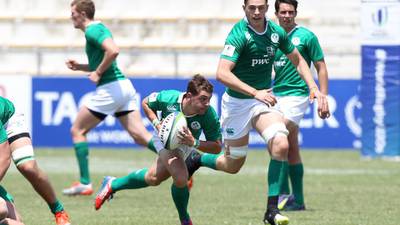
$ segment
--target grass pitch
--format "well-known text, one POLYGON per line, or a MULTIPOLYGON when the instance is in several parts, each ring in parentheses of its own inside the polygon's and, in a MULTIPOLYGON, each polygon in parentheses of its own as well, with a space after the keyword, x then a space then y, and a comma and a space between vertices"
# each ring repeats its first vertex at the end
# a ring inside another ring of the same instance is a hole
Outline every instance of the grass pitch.
MULTIPOLYGON (((398 225, 400 220, 400 163, 379 160, 367 161, 361 160, 358 152, 350 150, 336 151, 302 151, 305 168, 305 198, 307 211, 283 213, 290 218, 290 224, 297 225, 398 225)), ((61 190, 71 184, 78 176, 77 163, 72 149, 68 150, 36 149, 36 155, 39 165, 48 175, 60 199, 69 213, 73 225, 166 225, 179 224, 179 219, 170 195, 170 179, 157 187, 117 192, 113 200, 105 203, 101 210, 96 212, 93 205, 95 197, 66 197, 61 194, 61 190)), ((213 171, 207 168, 201 168, 195 175, 194 186, 191 192, 189 209, 194 225, 251 225, 260 224, 265 210, 267 189, 266 184, 266 170, 269 158, 264 151, 250 151, 244 166, 238 174, 231 175, 213 171)), ((121 150, 116 151, 92 149, 90 153, 90 166, 94 188, 96 192, 104 175, 123 176, 134 170, 149 166, 155 160, 155 154, 149 151, 121 150)), ((12 164, 8 173, 2 183, 13 196, 26 225, 55 225, 53 217, 44 201, 36 194, 30 185, 12 164)))

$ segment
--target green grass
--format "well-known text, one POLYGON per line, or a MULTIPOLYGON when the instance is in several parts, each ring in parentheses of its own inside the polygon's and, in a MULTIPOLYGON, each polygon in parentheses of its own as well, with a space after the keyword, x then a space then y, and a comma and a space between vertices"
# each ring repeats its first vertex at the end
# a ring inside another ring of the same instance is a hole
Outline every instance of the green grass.
MULTIPOLYGON (((398 225, 400 220, 400 171, 399 162, 391 162, 379 160, 367 161, 361 160, 358 151, 302 151, 305 167, 305 198, 307 210, 303 212, 289 212, 290 224, 297 225, 398 225)), ((77 166, 73 151, 41 149, 36 151, 36 157, 41 168, 46 171, 59 197, 70 214, 73 225, 163 225, 180 224, 170 194, 170 179, 158 187, 134 190, 119 191, 111 202, 107 202, 99 212, 94 211, 93 197, 67 197, 61 195, 61 190, 77 179, 77 166)), ((193 222, 197 225, 218 225, 222 224, 239 225, 261 224, 266 204, 266 169, 269 158, 264 151, 251 151, 245 164, 239 174, 231 175, 202 168, 196 173, 194 187, 191 192, 190 211, 193 222)), ((99 188, 103 175, 123 176, 136 169, 150 165, 155 160, 155 155, 149 151, 119 151, 91 150, 90 155, 90 163, 95 190, 99 188)), ((12 166, 2 183, 15 198, 18 208, 26 225, 54 225, 53 218, 44 202, 33 190, 27 181, 12 166)))

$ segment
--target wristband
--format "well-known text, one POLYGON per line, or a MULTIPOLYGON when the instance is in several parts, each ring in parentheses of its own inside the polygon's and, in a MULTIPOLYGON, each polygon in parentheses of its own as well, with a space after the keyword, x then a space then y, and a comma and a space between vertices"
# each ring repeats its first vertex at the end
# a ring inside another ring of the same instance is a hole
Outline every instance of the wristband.
POLYGON ((152 120, 152 123, 154 127, 158 126, 160 123, 159 119, 155 118, 157 119, 152 120))
POLYGON ((314 92, 314 91, 318 90, 318 87, 314 86, 315 87, 310 88, 310 92, 314 92))
POLYGON ((200 145, 200 141, 196 139, 195 139, 193 147, 197 149, 198 149, 200 145))

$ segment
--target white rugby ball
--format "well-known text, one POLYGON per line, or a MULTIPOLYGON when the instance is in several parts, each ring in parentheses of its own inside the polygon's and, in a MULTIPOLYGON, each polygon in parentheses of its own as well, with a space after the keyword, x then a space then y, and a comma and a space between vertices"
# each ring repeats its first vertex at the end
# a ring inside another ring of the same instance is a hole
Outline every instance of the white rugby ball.
POLYGON ((159 136, 165 148, 169 150, 173 150, 181 146, 181 144, 179 144, 179 140, 178 135, 179 131, 183 130, 183 127, 187 127, 187 122, 185 117, 183 113, 181 112, 175 112, 170 114, 162 121, 160 130, 159 131, 159 136))

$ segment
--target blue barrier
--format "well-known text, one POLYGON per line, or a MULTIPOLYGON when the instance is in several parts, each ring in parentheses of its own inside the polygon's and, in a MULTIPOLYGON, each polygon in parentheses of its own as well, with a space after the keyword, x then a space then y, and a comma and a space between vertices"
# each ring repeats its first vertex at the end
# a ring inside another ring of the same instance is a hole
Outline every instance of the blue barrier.
MULTIPOLYGON (((35 146, 68 147, 73 146, 69 130, 82 101, 96 87, 86 78, 48 78, 34 77, 32 81, 32 125, 33 141, 35 146)), ((316 104, 312 105, 301 124, 300 142, 302 147, 311 148, 348 148, 359 147, 361 131, 359 124, 360 106, 356 93, 359 84, 359 80, 331 80, 330 85, 330 92, 329 101, 332 112, 331 118, 327 120, 321 120, 316 113, 316 104)), ((122 128, 115 118, 108 116, 103 123, 88 134, 89 145, 97 147, 131 147, 135 144, 132 139, 122 128)), ((184 79, 132 79, 140 100, 152 92, 167 89, 175 89, 184 91, 188 80, 184 79)), ((219 114, 221 97, 225 88, 215 80, 210 80, 215 86, 212 104, 219 114)), ((264 141, 253 131, 250 137, 250 146, 255 147, 265 146, 264 141)), ((148 129, 152 129, 147 118, 144 122, 148 129)))

